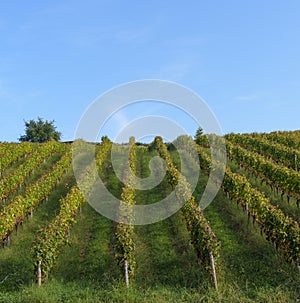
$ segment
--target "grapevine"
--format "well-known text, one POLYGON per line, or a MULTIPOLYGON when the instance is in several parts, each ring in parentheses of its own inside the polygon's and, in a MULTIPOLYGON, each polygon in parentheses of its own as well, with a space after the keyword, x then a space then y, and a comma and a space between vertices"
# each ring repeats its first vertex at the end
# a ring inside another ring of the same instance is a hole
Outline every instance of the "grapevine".
POLYGON ((57 143, 53 142, 49 142, 51 143, 46 143, 39 148, 36 152, 34 152, 28 156, 24 164, 21 165, 10 174, 4 178, 0 179, 0 200, 5 201, 11 193, 18 189, 23 184, 25 180, 39 165, 43 163, 44 160, 50 156, 55 152, 62 152, 66 147, 62 144, 57 143))
MULTIPOLYGON (((120 203, 120 212, 121 216, 126 210, 126 217, 122 216, 122 222, 124 219, 125 223, 118 223, 116 227, 116 233, 115 233, 117 241, 117 252, 116 256, 120 265, 125 268, 125 276, 127 287, 129 284, 129 278, 133 280, 136 261, 135 263, 135 244, 133 239, 134 233, 134 226, 132 223, 134 220, 133 214, 131 210, 126 208, 120 203), (128 274, 128 281, 127 278, 127 272, 128 274)), ((125 184, 122 189, 121 198, 121 203, 132 205, 136 204, 135 203, 135 190, 132 178, 133 175, 136 171, 135 165, 135 161, 136 145, 134 144, 134 140, 133 136, 130 140, 129 163, 129 167, 125 169, 124 174, 125 184)))
POLYGON ((285 192, 288 197, 292 197, 296 199, 298 206, 300 199, 300 173, 296 171, 289 169, 282 165, 277 164, 270 160, 265 159, 264 157, 254 152, 250 152, 239 146, 234 145, 228 141, 227 144, 227 154, 230 158, 235 160, 248 170, 275 188, 282 190, 282 196, 285 192))
POLYGON ((167 175, 168 181, 173 188, 176 188, 175 193, 178 199, 181 200, 187 201, 182 209, 183 214, 185 218, 186 224, 191 236, 191 241, 197 253, 199 259, 205 267, 213 276, 215 286, 217 289, 217 284, 214 269, 214 261, 211 260, 217 260, 219 256, 220 244, 204 215, 203 212, 195 202, 194 198, 192 195, 190 186, 184 176, 180 175, 179 171, 175 168, 168 151, 165 145, 164 145, 161 137, 156 137, 153 144, 157 149, 161 157, 166 161, 167 169, 167 175))
MULTIPOLYGON (((81 183, 81 189, 77 185, 73 186, 67 196, 60 200, 60 212, 52 222, 47 226, 39 230, 33 245, 33 257, 39 284, 45 281, 57 258, 61 249, 68 241, 68 234, 71 226, 76 222, 75 218, 78 212, 78 209, 86 202, 85 195, 89 193, 96 179, 97 173, 92 162, 79 177, 78 181, 81 183), (81 190, 84 189, 84 194, 81 190)), ((111 147, 110 141, 105 141, 98 150, 96 161, 99 166, 106 157, 111 147)))
MULTIPOLYGON (((245 177, 231 172, 231 171, 228 167, 226 170, 222 187, 225 192, 245 208, 249 216, 251 215, 256 222, 260 225, 261 229, 266 235, 267 239, 275 244, 283 253, 284 258, 288 262, 293 262, 298 265, 300 261, 300 231, 298 223, 289 217, 284 215, 283 211, 272 205, 268 198, 267 198, 259 191, 253 188, 245 177)), ((198 152, 202 169, 209 173, 211 168, 211 160, 204 150, 199 145, 198 152)))
POLYGON ((13 200, 9 205, 4 206, 0 213, 0 238, 3 242, 9 237, 15 226, 16 226, 23 222, 27 215, 33 212, 33 211, 43 200, 47 198, 65 171, 71 164, 71 151, 72 150, 68 149, 64 156, 58 162, 54 167, 52 171, 44 175, 34 183, 26 188, 25 194, 16 196, 13 200))
POLYGON ((261 135, 254 135, 256 134, 250 135, 246 134, 242 135, 236 134, 231 134, 226 136, 226 139, 230 141, 231 143, 240 145, 244 148, 248 149, 251 151, 257 152, 266 158, 272 159, 279 164, 282 164, 292 169, 298 170, 300 167, 300 152, 296 149, 292 148, 276 142, 271 142, 265 138, 261 135))

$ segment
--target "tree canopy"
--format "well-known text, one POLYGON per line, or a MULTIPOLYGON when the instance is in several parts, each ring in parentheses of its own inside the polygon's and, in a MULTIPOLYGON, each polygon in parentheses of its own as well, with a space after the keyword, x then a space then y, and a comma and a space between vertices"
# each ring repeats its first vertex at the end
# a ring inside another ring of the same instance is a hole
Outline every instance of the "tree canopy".
POLYGON ((206 135, 204 135, 203 130, 200 126, 196 131, 196 133, 194 137, 195 142, 200 145, 204 145, 204 146, 208 144, 208 141, 206 135))
POLYGON ((19 139, 20 142, 37 142, 41 143, 46 142, 52 140, 59 141, 61 137, 61 133, 57 131, 56 130, 55 122, 54 120, 50 121, 46 120, 45 122, 42 118, 38 117, 37 121, 34 120, 24 121, 25 125, 25 135, 22 135, 19 139))

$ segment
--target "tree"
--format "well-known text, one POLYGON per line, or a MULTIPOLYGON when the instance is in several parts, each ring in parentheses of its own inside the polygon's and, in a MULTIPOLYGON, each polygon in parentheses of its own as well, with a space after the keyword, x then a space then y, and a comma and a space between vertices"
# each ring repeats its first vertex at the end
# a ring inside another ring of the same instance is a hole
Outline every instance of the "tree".
POLYGON ((52 140, 59 141, 61 137, 61 133, 57 131, 56 130, 56 126, 54 125, 55 121, 54 120, 50 121, 47 120, 45 121, 41 118, 39 116, 37 121, 33 120, 28 121, 24 121, 25 125, 25 135, 22 135, 19 139, 20 142, 38 142, 40 143, 52 140))
POLYGON ((102 142, 109 141, 110 143, 110 140, 108 136, 107 135, 103 135, 101 138, 101 142, 104 143, 102 142))
POLYGON ((194 139, 196 143, 203 146, 207 146, 207 145, 209 146, 207 137, 203 134, 203 129, 200 127, 199 127, 196 132, 194 139))
POLYGON ((203 129, 200 127, 199 127, 196 132, 195 139, 196 139, 201 136, 203 135, 203 129))

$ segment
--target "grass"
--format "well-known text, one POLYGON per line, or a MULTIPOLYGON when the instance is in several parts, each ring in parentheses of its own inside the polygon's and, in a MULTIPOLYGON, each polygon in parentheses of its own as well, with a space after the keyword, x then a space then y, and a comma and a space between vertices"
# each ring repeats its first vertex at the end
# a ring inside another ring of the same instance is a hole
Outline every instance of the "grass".
POLYGON ((252 220, 248 221, 248 217, 241 207, 237 206, 235 202, 227 199, 221 191, 217 196, 212 204, 205 210, 205 214, 217 236, 222 243, 221 256, 221 261, 220 282, 225 284, 236 285, 247 297, 255 302, 263 302, 259 297, 267 292, 273 301, 265 301, 267 302, 299 302, 299 290, 300 280, 299 274, 293 265, 287 264, 270 243, 266 241, 264 235, 261 235, 260 230, 256 225, 252 226, 252 220), (286 299, 280 301, 278 298, 286 296, 286 299), (287 299, 292 296, 294 299, 287 299), (277 292, 281 293, 280 297, 277 292), (274 294, 277 294, 275 298, 274 294))
MULTIPOLYGON (((42 204, 31 219, 19 230, 18 236, 13 235, 11 247, 0 250, 0 302, 24 303, 31 302, 55 303, 60 302, 192 302, 215 302, 242 303, 259 302, 274 303, 300 302, 300 276, 292 265, 285 263, 281 257, 260 233, 260 229, 247 220, 247 216, 235 202, 227 199, 223 193, 219 192, 214 201, 205 210, 205 214, 222 245, 218 274, 219 292, 215 291, 207 274, 198 263, 180 211, 165 220, 149 225, 135 227, 136 258, 137 264, 135 280, 126 289, 123 273, 115 262, 114 253, 114 223, 96 212, 88 203, 76 218, 77 222, 71 230, 70 244, 64 248, 58 259, 55 267, 46 283, 40 287, 36 286, 30 254, 30 247, 37 229, 51 220, 59 208, 58 201, 68 190, 64 184, 75 182, 69 173, 52 193, 48 201, 42 204), (8 278, 2 281, 9 274, 8 278)), ((171 190, 165 179, 156 188, 146 191, 137 191, 137 204, 153 203, 168 195, 171 190)), ((118 198, 123 185, 113 172, 108 157, 101 174, 107 183, 109 190, 118 198)), ((137 168, 138 176, 143 177, 149 176, 150 172, 148 165, 150 158, 156 154, 137 152, 137 168)), ((207 176, 201 173, 195 195, 199 201, 207 181, 207 176)))
POLYGON ((265 183, 262 183, 262 179, 255 177, 245 169, 241 167, 235 162, 229 162, 230 166, 233 171, 246 176, 251 185, 256 188, 263 192, 270 200, 272 204, 277 206, 287 215, 295 219, 300 223, 300 207, 297 208, 296 199, 292 198, 288 201, 286 194, 281 198, 281 192, 277 193, 271 187, 265 183))
MULTIPOLYGON (((61 158, 61 154, 57 153, 56 153, 52 155, 46 160, 46 161, 34 169, 34 172, 33 172, 26 178, 24 183, 22 184, 21 188, 18 188, 17 190, 10 194, 5 203, 6 204, 10 204, 17 195, 21 195, 25 193, 26 187, 38 180, 40 177, 50 171, 54 164, 61 158)), ((0 207, 0 211, 2 207, 2 205, 1 204, 0 207)), ((25 161, 23 158, 21 161, 25 161)), ((17 163, 13 164, 16 165, 16 164, 17 163)))
POLYGON ((35 234, 40 227, 47 224, 59 211, 59 200, 62 196, 66 195, 69 189, 64 185, 67 183, 74 183, 74 179, 70 171, 64 176, 61 181, 48 197, 48 201, 44 201, 34 213, 32 219, 31 217, 20 226, 17 233, 13 231, 10 247, 6 247, 0 251, 0 291, 6 291, 17 290, 24 285, 28 285, 35 280, 34 269, 34 265, 31 256, 31 247, 35 234))

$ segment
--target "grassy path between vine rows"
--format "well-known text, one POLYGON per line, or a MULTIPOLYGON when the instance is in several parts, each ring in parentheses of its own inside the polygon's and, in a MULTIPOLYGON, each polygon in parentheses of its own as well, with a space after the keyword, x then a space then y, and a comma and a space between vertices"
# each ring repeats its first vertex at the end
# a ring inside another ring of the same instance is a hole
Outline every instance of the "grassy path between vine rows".
POLYGON ((33 213, 33 217, 26 219, 22 225, 18 227, 18 232, 13 232, 10 246, 0 250, 0 290, 17 290, 23 286, 27 286, 32 283, 35 279, 34 269, 31 251, 32 244, 36 233, 39 228, 49 223, 59 211, 59 199, 67 194, 70 185, 72 185, 75 181, 71 170, 69 169, 67 173, 63 177, 60 182, 48 197, 48 201, 44 201, 33 213))
MULTIPOLYGON (((117 264, 114 255, 114 222, 97 213, 86 203, 77 218, 77 222, 71 230, 70 245, 65 247, 59 257, 56 266, 49 276, 49 281, 39 288, 35 283, 31 286, 27 286, 17 292, 7 293, 8 287, 12 281, 8 279, 0 286, 0 290, 7 290, 0 298, 0 302, 26 303, 33 302, 53 303, 62 302, 66 303, 111 302, 139 302, 152 303, 169 302, 248 303, 252 302, 279 303, 300 302, 300 276, 294 268, 277 255, 272 245, 261 236, 259 228, 248 221, 247 216, 235 202, 230 200, 220 191, 213 202, 205 209, 205 215, 218 238, 222 243, 220 262, 220 269, 218 273, 219 295, 215 292, 206 273, 198 263, 192 246, 189 242, 189 235, 180 211, 169 218, 154 224, 142 226, 135 226, 136 260, 137 262, 135 279, 127 290, 125 285, 123 272, 117 264)), ((53 217, 53 212, 45 202, 30 220, 40 220, 39 223, 34 223, 31 232, 25 229, 30 227, 30 221, 25 224, 18 234, 24 233, 25 244, 29 247, 38 224, 45 224, 53 217), (43 217, 48 212, 50 216, 46 221, 43 217)), ((159 201, 171 191, 165 178, 158 186, 151 190, 143 191, 136 190, 136 200, 138 204, 149 204, 159 201)), ((109 190, 119 199, 122 185, 114 173, 109 158, 104 163, 102 174, 109 190)), ((143 152, 138 148, 136 165, 138 176, 145 177, 149 175, 149 161, 156 153, 143 152)), ((20 262, 22 253, 26 253, 26 249, 21 247, 22 237, 18 247, 14 237, 11 249, 14 249, 10 262, 20 262)), ((202 194, 208 178, 201 171, 195 195, 198 202, 202 194)), ((20 278, 24 279, 31 270, 29 264, 29 255, 18 266, 25 266, 24 275, 20 274, 20 278)), ((26 286, 34 277, 32 276, 11 289, 18 289, 23 282, 26 286)), ((52 193, 62 195, 65 189, 64 185, 52 193)), ((172 155, 178 159, 177 155, 172 155)))
MULTIPOLYGON (((17 160, 12 163, 8 166, 4 168, 1 174, 2 179, 11 173, 26 161, 28 157, 30 157, 31 154, 35 152, 39 149, 43 147, 40 145, 41 146, 37 146, 35 150, 33 150, 27 154, 26 153, 26 157, 24 153, 18 160, 17 160)), ((1 158, 1 153, 0 156, 1 158)))
POLYGON ((22 157, 18 160, 14 162, 4 169, 1 175, 1 178, 3 178, 9 175, 10 174, 26 161, 26 159, 24 156, 22 157))
MULTIPOLYGON (((114 231, 113 222, 95 211, 88 203, 85 203, 80 214, 77 215, 75 223, 71 230, 70 245, 64 248, 58 259, 55 268, 51 274, 52 277, 62 283, 73 282, 79 283, 80 286, 93 287, 98 288, 102 285, 107 285, 118 277, 118 270, 114 260, 113 241, 114 231)), ((117 188, 121 185, 110 168, 110 160, 107 158, 104 162, 100 174, 102 179, 107 181, 113 188, 117 188)))
MULTIPOLYGON (((55 153, 48 158, 45 163, 43 163, 37 167, 35 169, 25 180, 21 187, 17 189, 17 190, 10 194, 5 203, 6 205, 11 203, 13 200, 17 195, 21 195, 25 193, 26 187, 38 180, 41 176, 49 172, 55 164, 60 159, 62 155, 59 153, 55 153)), ((0 212, 2 208, 2 206, 5 204, 0 204, 0 212)), ((21 159, 22 163, 26 161, 26 159, 21 159)), ((11 172, 14 170, 13 168, 11 172)))
MULTIPOLYGON (((277 256, 275 250, 269 241, 265 241, 265 235, 261 236, 259 227, 252 224, 252 218, 248 223, 248 217, 241 207, 237 206, 236 202, 229 200, 220 188, 215 200, 204 210, 205 217, 209 220, 211 226, 217 237, 221 242, 220 266, 218 276, 220 287, 220 292, 219 296, 220 302, 297 302, 300 291, 299 286, 300 278, 295 268, 291 265, 286 263, 281 257, 277 256)), ((194 193, 196 201, 200 201, 202 195, 208 179, 205 173, 200 172, 197 188, 194 193)), ((187 165, 190 161, 184 161, 187 165)), ((187 168, 191 170, 192 166, 187 168)))
MULTIPOLYGON (((247 215, 240 206, 237 206, 236 202, 228 199, 224 193, 220 190, 213 202, 204 210, 205 214, 217 236, 222 241, 221 258, 221 273, 220 282, 224 284, 223 288, 231 289, 234 293, 240 293, 240 298, 238 302, 297 302, 299 293, 299 276, 294 266, 285 262, 282 257, 278 256, 272 244, 266 240, 264 234, 261 235, 260 229, 256 224, 252 225, 252 217, 249 221, 247 215)), ((207 177, 202 175, 203 180, 200 184, 206 184, 203 182, 207 177)))
MULTIPOLYGON (((166 287, 176 293, 178 289, 186 288, 186 290, 196 288, 208 279, 205 272, 201 268, 197 261, 196 255, 192 246, 189 242, 189 235, 183 218, 180 211, 166 219, 156 223, 142 226, 136 226, 137 250, 137 266, 136 280, 137 284, 146 287, 166 287)), ((172 190, 165 178, 158 186, 148 191, 137 191, 137 204, 150 204, 161 200, 167 196, 172 190)), ((140 177, 146 177, 150 172, 148 166, 149 161, 156 153, 138 153, 137 157, 138 172, 140 172, 140 177)))
POLYGON ((275 193, 273 189, 267 184, 264 182, 263 184, 261 178, 255 177, 245 169, 241 167, 234 161, 230 161, 229 164, 231 169, 235 172, 244 175, 252 185, 254 187, 258 189, 264 193, 270 200, 272 204, 278 206, 284 213, 300 223, 300 207, 297 207, 296 200, 297 199, 291 198, 290 199, 289 203, 286 194, 281 198, 281 192, 275 193))

